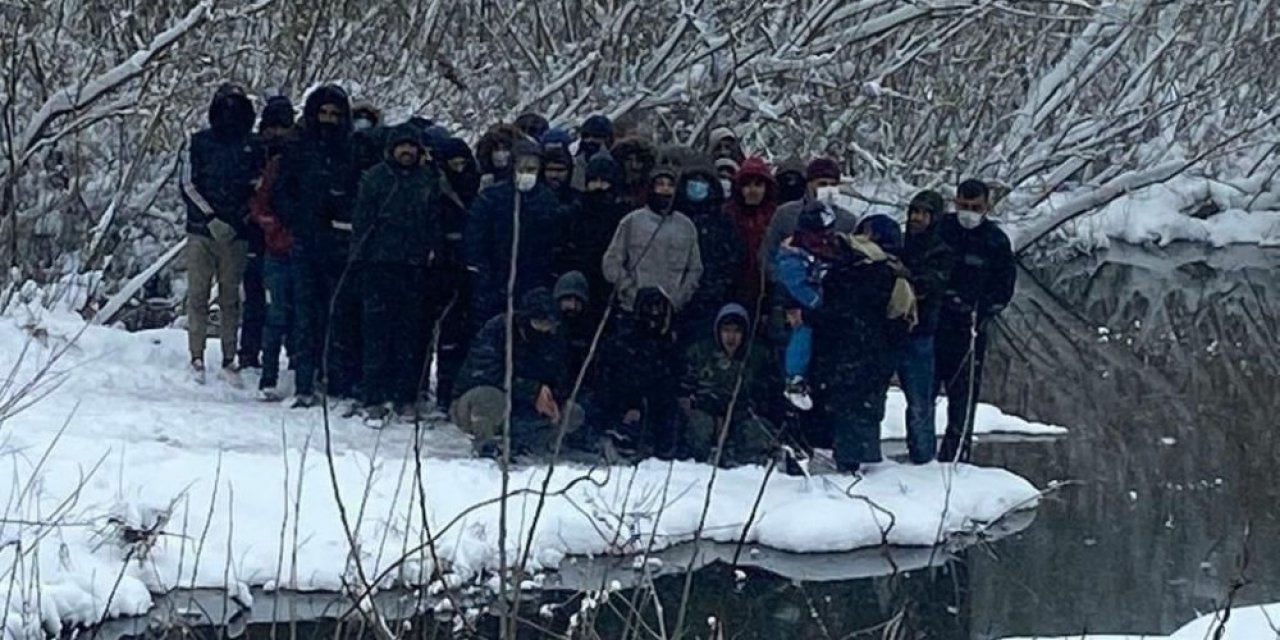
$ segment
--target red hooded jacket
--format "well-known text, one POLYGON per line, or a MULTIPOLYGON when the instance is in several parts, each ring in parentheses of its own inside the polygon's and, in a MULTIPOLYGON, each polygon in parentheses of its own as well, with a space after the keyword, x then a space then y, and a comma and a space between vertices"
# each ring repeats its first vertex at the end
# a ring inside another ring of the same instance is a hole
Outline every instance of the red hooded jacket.
POLYGON ((278 257, 287 257, 293 244, 292 234, 283 224, 272 208, 271 197, 279 172, 281 160, 279 155, 268 161, 257 190, 251 197, 249 202, 250 220, 263 231, 266 250, 270 255, 278 257))
POLYGON ((777 186, 771 169, 762 158, 753 156, 745 159, 733 181, 733 192, 726 206, 726 212, 733 220, 740 236, 747 245, 744 260, 738 275, 735 290, 743 303, 753 305, 761 294, 762 272, 758 256, 769 225, 777 209, 777 186), (766 187, 765 199, 758 205, 749 207, 743 200, 741 186, 748 179, 764 180, 766 187))

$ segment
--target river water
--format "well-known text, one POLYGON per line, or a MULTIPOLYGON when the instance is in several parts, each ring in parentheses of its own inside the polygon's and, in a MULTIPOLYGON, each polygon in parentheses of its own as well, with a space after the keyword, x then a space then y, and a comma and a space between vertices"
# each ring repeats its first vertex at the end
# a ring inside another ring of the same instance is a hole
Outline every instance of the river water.
MULTIPOLYGON (((1196 616, 1229 602, 1238 605, 1280 601, 1280 433, 1280 251, 1245 248, 1218 250, 1180 245, 1158 250, 1123 246, 1021 274, 1017 299, 1004 316, 991 354, 984 399, 1021 416, 1071 427, 1071 436, 1056 441, 988 442, 976 448, 976 463, 1007 467, 1042 487, 1061 483, 1030 521, 1010 523, 1011 535, 949 554, 926 550, 876 550, 855 554, 797 557, 760 550, 744 557, 751 566, 736 570, 727 562, 710 562, 694 573, 686 616, 695 637, 714 637, 707 622, 713 618, 728 638, 875 638, 985 640, 1005 637, 1094 633, 1169 633, 1196 616)), ((524 613, 532 622, 562 631, 581 601, 568 588, 629 575, 629 561, 574 564, 561 578, 566 589, 542 591, 524 613), (537 615, 541 604, 558 604, 550 620, 537 615)), ((675 573, 658 577, 652 594, 662 603, 668 625, 675 620, 686 577, 675 573)), ((632 617, 609 613, 594 624, 599 638, 652 637, 648 632, 627 636, 639 625, 632 617)), ((311 597, 305 617, 320 616, 337 608, 311 597)), ((240 627, 252 636, 275 637, 267 623, 240 627)), ((309 623, 307 635, 333 635, 330 623, 309 623)), ((669 553, 668 566, 682 566, 689 549, 669 553)), ((480 620, 480 636, 497 634, 494 619, 480 620)), ((529 626, 520 637, 556 637, 529 626)), ((645 625, 659 628, 650 600, 645 625)), ((732 549, 705 549, 704 554, 731 557, 732 549)), ((418 632, 441 628, 419 620, 418 632)), ((111 635, 138 633, 136 626, 111 635)))

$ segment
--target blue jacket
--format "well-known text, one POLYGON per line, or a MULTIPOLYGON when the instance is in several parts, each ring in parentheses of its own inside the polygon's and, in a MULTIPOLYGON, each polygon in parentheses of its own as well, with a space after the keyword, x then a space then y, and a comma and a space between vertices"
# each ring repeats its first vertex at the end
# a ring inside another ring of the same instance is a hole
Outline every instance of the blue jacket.
POLYGON ((795 247, 781 246, 776 254, 773 272, 774 279, 779 283, 794 302, 809 310, 817 309, 822 304, 822 281, 827 267, 814 256, 805 250, 795 247))
POLYGON ((511 264, 511 253, 514 230, 513 215, 517 193, 520 199, 520 242, 518 250, 517 275, 513 294, 517 300, 525 293, 537 287, 553 287, 556 280, 554 258, 563 224, 563 210, 552 191, 540 183, 528 193, 518 193, 513 181, 504 181, 484 189, 471 206, 463 241, 466 264, 472 275, 473 310, 479 318, 489 318, 504 310, 511 264))
POLYGON ((255 116, 253 108, 242 88, 227 83, 217 90, 208 110, 209 127, 191 136, 188 160, 182 167, 181 192, 187 211, 186 229, 189 233, 210 236, 208 224, 215 219, 230 225, 242 239, 245 235, 249 211, 248 204, 265 163, 265 154, 261 145, 251 134, 255 116))

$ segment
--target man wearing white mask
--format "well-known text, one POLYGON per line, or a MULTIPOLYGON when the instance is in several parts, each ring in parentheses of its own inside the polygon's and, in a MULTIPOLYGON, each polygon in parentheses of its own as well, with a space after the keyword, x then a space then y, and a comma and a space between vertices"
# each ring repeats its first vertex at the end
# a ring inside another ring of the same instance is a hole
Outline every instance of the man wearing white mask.
POLYGON ((538 287, 552 287, 556 281, 553 258, 563 224, 563 211, 553 191, 539 181, 542 150, 536 143, 520 139, 511 150, 512 178, 483 190, 471 206, 464 238, 467 269, 472 273, 472 321, 478 325, 505 310, 512 259, 513 239, 518 221, 519 238, 516 262, 516 278, 513 294, 517 301, 525 293, 538 287))
POLYGON ((987 217, 990 207, 990 189, 983 181, 967 180, 958 185, 955 201, 956 214, 946 216, 938 224, 938 235, 953 250, 954 263, 950 278, 942 294, 942 304, 935 337, 935 391, 945 389, 948 400, 947 430, 938 455, 939 462, 968 461, 972 442, 974 411, 978 400, 990 323, 1008 304, 1013 296, 1016 278, 1016 264, 1008 236, 987 217))
POLYGON ((827 203, 836 216, 833 230, 838 233, 853 234, 857 225, 857 216, 835 203, 840 194, 841 168, 834 159, 820 157, 811 161, 806 170, 806 193, 803 199, 785 204, 778 208, 767 229, 760 251, 760 263, 768 278, 772 279, 772 268, 781 243, 795 232, 800 213, 807 204, 816 200, 827 203))

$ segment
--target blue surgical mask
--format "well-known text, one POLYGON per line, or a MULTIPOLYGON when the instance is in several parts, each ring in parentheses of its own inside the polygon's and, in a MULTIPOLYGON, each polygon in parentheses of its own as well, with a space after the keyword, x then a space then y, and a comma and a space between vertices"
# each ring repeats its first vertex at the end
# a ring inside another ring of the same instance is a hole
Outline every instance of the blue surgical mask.
POLYGON ((708 197, 710 193, 710 183, 700 180, 691 180, 686 183, 685 190, 685 194, 688 200, 695 203, 705 201, 708 197))

